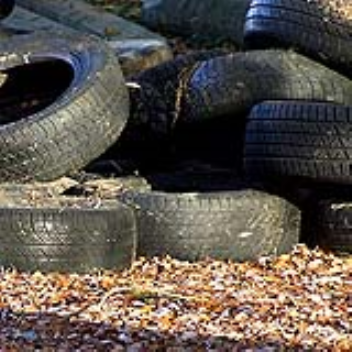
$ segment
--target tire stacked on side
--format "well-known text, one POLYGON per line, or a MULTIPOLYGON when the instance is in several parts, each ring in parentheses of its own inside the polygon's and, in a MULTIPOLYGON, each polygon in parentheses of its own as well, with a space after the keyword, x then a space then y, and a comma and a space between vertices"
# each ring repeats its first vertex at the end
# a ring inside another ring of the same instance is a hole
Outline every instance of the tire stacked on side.
POLYGON ((257 50, 217 56, 197 63, 193 66, 185 80, 183 87, 180 118, 177 122, 174 134, 176 150, 186 157, 200 158, 221 167, 231 167, 241 173, 243 140, 246 118, 250 110, 254 105, 267 100, 283 99, 288 100, 306 100, 329 101, 341 104, 350 104, 352 99, 352 83, 349 79, 317 62, 297 53, 278 49, 279 50, 257 50))
POLYGON ((255 50, 219 56, 197 63, 194 67, 188 79, 183 96, 183 119, 188 122, 200 120, 217 118, 224 115, 239 116, 246 116, 254 105, 267 100, 293 100, 328 101, 343 104, 351 104, 352 98, 351 80, 319 63, 293 51, 274 49, 269 50, 255 50))
POLYGON ((9 182, 49 181, 79 170, 92 160, 100 155, 118 139, 127 121, 129 114, 129 96, 118 61, 114 53, 103 41, 96 38, 65 33, 38 33, 14 37, 0 43, 0 69, 3 74, 0 89, 0 107, 1 111, 0 124, 0 182, 9 182))
MULTIPOLYGON (((170 75, 161 66, 139 76, 137 102, 145 92, 158 92, 158 99, 143 99, 148 103, 141 106, 145 109, 148 105, 149 131, 156 134, 164 133, 175 142, 176 153, 183 149, 183 156, 208 161, 212 166, 221 160, 219 166, 234 168, 232 176, 241 172, 243 138, 247 115, 253 106, 259 103, 275 99, 328 102, 333 105, 352 104, 352 83, 348 78, 309 58, 297 53, 280 49, 270 50, 259 50, 204 58, 190 62, 186 59, 182 70, 170 71, 178 73, 170 75), (204 128, 210 130, 211 138, 202 144, 204 128), (218 129, 212 125, 205 126, 210 121, 217 126, 222 125, 223 129, 217 134, 218 129), (171 79, 165 82, 165 75, 171 79), (167 92, 167 86, 174 87, 167 92), (230 137, 225 141, 227 132, 230 137)), ((250 184, 242 185, 235 191, 234 181, 226 183, 231 186, 223 192, 209 192, 198 177, 198 184, 182 186, 187 192, 132 192, 123 195, 120 199, 135 209, 139 234, 138 254, 148 256, 169 254, 180 259, 195 260, 208 256, 217 258, 239 260, 254 259, 266 254, 283 253, 299 241, 299 236, 292 235, 294 229, 300 233, 298 217, 291 214, 277 221, 273 226, 269 216, 276 217, 284 207, 282 204, 276 207, 267 206, 272 196, 266 192, 252 192, 250 184), (274 234, 284 228, 292 228, 282 237, 290 244, 280 250, 274 234), (286 227, 288 223, 295 225, 286 227)), ((143 115, 138 110, 135 114, 135 123, 143 115)))
POLYGON ((352 233, 349 226, 351 192, 348 188, 352 182, 351 174, 352 142, 351 126, 352 112, 351 106, 347 106, 325 103, 303 102, 292 102, 268 102, 257 105, 249 115, 246 134, 244 157, 245 170, 247 174, 252 177, 263 179, 270 183, 284 180, 291 185, 299 182, 315 190, 312 204, 316 210, 308 212, 312 215, 311 224, 312 230, 315 234, 312 242, 331 249, 347 252, 352 250, 351 243, 352 233), (331 199, 324 194, 328 192, 331 199))
MULTIPOLYGON (((121 150, 133 155, 137 167, 151 172, 169 162, 168 157, 183 147, 188 154, 192 142, 198 145, 192 158, 211 160, 210 177, 214 180, 216 173, 212 168, 220 159, 219 166, 232 169, 227 182, 216 190, 195 183, 184 192, 137 190, 122 192, 113 203, 96 198, 75 199, 76 203, 21 207, 0 207, 0 217, 4 218, 0 227, 0 263, 30 270, 68 270, 83 271, 97 267, 125 267, 137 256, 171 255, 177 258, 192 261, 209 257, 226 260, 254 260, 262 256, 286 253, 300 241, 301 227, 300 209, 287 199, 263 190, 262 181, 306 179, 311 182, 349 183, 349 134, 350 112, 346 105, 352 105, 352 81, 330 68, 337 68, 346 73, 349 58, 342 48, 337 54, 343 56, 340 66, 333 54, 326 58, 314 53, 319 49, 325 50, 333 48, 333 40, 329 45, 307 41, 312 48, 300 46, 303 35, 322 33, 317 38, 333 38, 337 29, 345 28, 336 36, 345 40, 348 25, 334 18, 324 28, 320 18, 315 18, 310 4, 300 0, 295 3, 283 0, 277 2, 253 0, 246 21, 246 43, 250 49, 271 48, 226 55, 217 53, 191 54, 143 72, 126 85, 115 55, 97 39, 55 35, 55 39, 42 35, 15 38, 3 47, 2 69, 5 73, 0 90, 0 106, 3 112, 0 133, 0 181, 14 181, 51 180, 68 173, 76 172, 106 151, 105 156, 121 157, 121 150), (280 23, 279 14, 291 21, 284 39, 261 30, 261 23, 280 23), (223 125, 219 134, 207 124, 213 138, 201 144, 201 135, 194 126, 204 126, 208 121, 223 125), (260 178, 259 186, 246 181, 235 185, 234 177, 242 173, 244 137, 244 169, 248 175, 260 178), (314 25, 308 24, 306 34, 291 29, 302 22, 311 17, 314 25), (34 79, 39 71, 50 77, 54 84, 34 79), (32 82, 31 89, 20 90, 19 80, 32 82), (301 53, 276 48, 293 44, 301 53), (209 149, 215 158, 208 158, 209 149)), ((332 248, 342 248, 346 234, 341 230, 338 238, 326 231, 325 237, 332 248)), ((328 222, 320 222, 326 229, 341 218, 325 206, 328 222)))
POLYGON ((348 184, 352 183, 351 163, 352 159, 352 107, 348 106, 326 103, 287 101, 289 102, 268 102, 255 106, 248 118, 245 147, 245 168, 247 173, 265 178, 302 178, 309 179, 313 182, 328 182, 348 184))
MULTIPOLYGON (((279 101, 266 101, 254 107, 249 114, 246 128, 244 152, 244 166, 245 174, 252 179, 262 179, 268 184, 283 183, 287 186, 302 185, 310 189, 312 197, 310 201, 314 209, 309 211, 313 243, 333 250, 352 252, 351 242, 352 234, 349 225, 351 193, 349 188, 352 183, 352 171, 351 164, 352 152, 351 103, 337 104, 324 100, 319 102, 314 99, 306 101, 279 101)), ((292 48, 344 74, 350 79, 352 71, 352 19, 344 9, 343 3, 338 10, 332 3, 323 1, 283 0, 276 1, 266 0, 253 0, 247 13, 244 31, 246 48, 254 50, 276 47, 292 48)))
MULTIPOLYGON (((209 257, 220 259, 242 260, 254 260, 264 255, 276 255, 289 252, 299 241, 300 233, 300 210, 288 201, 263 191, 255 191, 250 185, 236 182, 233 171, 226 175, 211 167, 183 180, 179 173, 169 186, 167 179, 173 177, 171 173, 157 177, 149 174, 149 178, 156 188, 161 187, 164 191, 131 192, 124 193, 119 199, 134 209, 137 221, 138 237, 137 254, 149 257, 168 254, 180 259, 192 261, 209 257), (216 180, 221 177, 221 184, 216 180)), ((203 92, 202 87, 196 85, 209 82, 209 96, 224 97, 223 109, 241 115, 255 102, 270 97, 280 96, 279 87, 284 87, 284 94, 288 97, 302 98, 309 96, 318 99, 329 99, 344 102, 352 100, 350 93, 352 89, 351 82, 338 74, 297 54, 279 51, 232 55, 217 55, 207 54, 186 56, 147 71, 136 78, 137 88, 131 96, 143 105, 133 104, 132 116, 134 124, 130 126, 130 134, 137 132, 133 127, 138 124, 147 126, 152 135, 164 134, 173 139, 178 132, 176 150, 185 145, 185 134, 190 124, 198 124, 202 119, 218 121, 218 117, 225 114, 217 108, 208 101, 211 111, 205 118, 203 111, 195 111, 202 104, 186 106, 189 101, 195 102, 199 92, 203 92), (216 95, 211 75, 218 74, 222 92, 216 95), (238 94, 228 95, 236 82, 244 82, 238 88, 238 94), (157 94, 158 99, 145 99, 145 93, 157 94), (312 79, 307 75, 308 71, 313 75, 312 79), (198 73, 203 79, 195 79, 198 73), (182 100, 177 101, 179 94, 182 100), (196 83, 192 86, 192 78, 196 83), (228 78, 228 84, 223 81, 228 78), (145 115, 146 121, 141 120, 145 115), (184 124, 185 129, 179 127, 184 124), (238 80, 233 82, 232 77, 238 80), (226 71, 231 77, 226 76, 226 71)), ((245 121, 244 116, 237 116, 238 122, 243 126, 245 121)), ((200 134, 195 137, 189 138, 199 142, 200 134)), ((188 148, 188 158, 191 152, 188 148)))
POLYGON ((344 73, 351 74, 352 54, 352 21, 343 11, 344 6, 349 7, 349 0, 339 1, 339 8, 330 5, 334 2, 316 0, 312 1, 300 0, 252 0, 246 16, 244 28, 244 41, 246 49, 259 49, 276 47, 293 48, 298 51, 344 73))
POLYGON ((117 201, 102 201, 98 203, 84 198, 72 200, 63 198, 58 202, 54 202, 48 198, 42 206, 31 204, 24 206, 15 205, 10 207, 6 205, 0 206, 0 266, 13 267, 19 270, 49 272, 47 271, 85 272, 97 269, 122 269, 130 266, 135 257, 137 238, 135 217, 132 210, 117 201))
POLYGON ((131 109, 129 118, 120 138, 102 155, 102 159, 113 159, 120 164, 124 164, 124 160, 133 160, 133 164, 124 168, 137 168, 143 172, 156 169, 170 162, 172 131, 178 119, 178 100, 181 93, 181 84, 182 78, 195 65, 203 60, 209 59, 220 54, 222 51, 216 50, 212 51, 202 51, 180 56, 151 68, 131 77, 128 82, 131 109))
MULTIPOLYGON (((75 173, 101 154, 118 139, 129 117, 129 96, 118 60, 113 51, 99 38, 56 32, 52 33, 37 33, 12 37, 0 44, 0 68, 1 72, 0 97, 0 172, 1 192, 6 183, 27 183, 57 180, 61 176, 75 173)), ((61 195, 45 197, 35 194, 22 194, 23 198, 0 198, 0 265, 25 270, 84 272, 92 269, 125 268, 134 260, 136 244, 136 225, 133 211, 118 201, 84 198, 65 198, 61 195)))
MULTIPOLYGON (((139 75, 133 94, 134 126, 145 126, 156 144, 155 153, 159 155, 165 152, 164 146, 171 147, 168 143, 172 138, 176 152, 183 148, 186 156, 191 153, 194 159, 203 158, 213 164, 220 160, 220 166, 231 167, 241 174, 243 158, 241 151, 247 115, 255 105, 269 100, 286 100, 283 104, 310 105, 315 101, 322 105, 335 106, 351 105, 352 95, 352 80, 331 69, 337 67, 333 60, 317 60, 319 55, 308 56, 309 50, 301 49, 299 53, 277 47, 280 40, 266 41, 263 47, 272 50, 254 50, 240 53, 201 58, 168 63, 163 67, 158 67, 139 75), (224 128, 218 134, 211 124, 206 126, 213 136, 202 145, 202 134, 198 133, 209 120, 224 128), (160 142, 159 136, 166 136, 167 143, 160 142)), ((248 183, 238 191, 230 188, 222 192, 210 192, 203 188, 201 192, 163 192, 129 192, 118 198, 135 209, 139 234, 138 254, 149 256, 169 254, 182 259, 194 260, 208 256, 238 260, 254 259, 261 255, 283 253, 300 240, 297 236, 290 235, 291 230, 282 236, 289 244, 282 251, 274 235, 279 228, 285 228, 287 222, 295 224, 292 228, 299 229, 298 221, 288 221, 298 217, 291 215, 278 221, 279 227, 272 226, 269 217, 277 214, 282 207, 273 208, 267 213, 267 202, 272 196, 268 193, 252 192, 248 183), (267 234, 259 224, 267 224, 271 236, 267 234), (255 205, 253 210, 249 204, 255 205)), ((308 167, 309 162, 302 162, 298 167, 298 178, 302 177, 299 172, 306 169, 311 173, 320 168, 322 175, 330 166, 323 165, 308 167)), ((321 147, 319 138, 313 146, 301 149, 306 153, 326 153, 328 148, 321 147)), ((245 172, 259 176, 261 181, 266 178, 264 173, 249 170, 250 156, 245 148, 245 172)), ((252 49, 261 49, 259 37, 247 35, 246 39, 248 46, 252 43, 252 49)), ((257 6, 270 7, 270 1, 253 1, 247 19, 249 24, 251 10, 257 6)), ((303 131, 293 127, 292 139, 299 143, 303 131)), ((318 123, 309 122, 309 138, 318 123)), ((297 170, 297 162, 293 162, 292 170, 297 170)), ((328 124, 323 126, 329 135, 328 124)), ((165 161, 171 153, 167 149, 165 161)), ((317 26, 316 34, 323 29, 317 26)), ((292 44, 289 34, 286 39, 292 44)), ((287 153, 293 153, 288 146, 287 153)), ((246 138, 246 148, 250 144, 246 138)), ((300 5, 305 6, 303 1, 299 1, 300 5)), ((283 6, 290 3, 282 1, 283 6)), ((278 18, 274 16, 274 20, 279 23, 278 18)), ((318 50, 316 45, 311 51, 318 50)), ((128 131, 133 135, 135 130, 128 131)), ((288 135, 283 133, 282 138, 288 135)))
POLYGON ((234 191, 214 192, 197 192, 171 193, 151 191, 143 192, 125 192, 119 199, 136 211, 138 238, 137 253, 146 257, 168 255, 183 260, 193 261, 210 257, 218 259, 242 261, 247 260, 255 260, 262 256, 271 255, 277 255, 289 252, 299 240, 300 232, 300 212, 298 208, 284 199, 264 192, 248 189, 234 191))

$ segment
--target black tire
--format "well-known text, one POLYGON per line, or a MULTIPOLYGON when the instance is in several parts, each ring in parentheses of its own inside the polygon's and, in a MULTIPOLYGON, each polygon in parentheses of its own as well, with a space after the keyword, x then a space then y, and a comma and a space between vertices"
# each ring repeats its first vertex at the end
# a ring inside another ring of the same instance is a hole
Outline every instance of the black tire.
POLYGON ((192 36, 196 39, 205 39, 207 43, 218 44, 222 41, 229 41, 233 42, 237 45, 241 45, 243 41, 243 26, 246 12, 249 6, 250 0, 229 0, 221 2, 214 0, 182 0, 174 1, 164 0, 162 1, 143 1, 142 12, 142 20, 147 26, 155 29, 158 31, 162 30, 184 36, 192 36))
POLYGON ((169 133, 176 122, 179 112, 177 111, 180 107, 177 106, 178 96, 182 94, 182 86, 188 75, 199 62, 224 54, 224 52, 219 50, 213 50, 211 51, 197 52, 178 56, 174 59, 165 62, 134 76, 131 80, 138 88, 130 88, 131 102, 131 122, 136 124, 147 123, 152 131, 156 134, 159 133, 169 133))
POLYGON ((0 68, 8 76, 0 87, 1 128, 0 133, 0 181, 48 181, 78 170, 102 153, 117 140, 127 120, 129 112, 129 102, 128 93, 119 64, 112 50, 100 40, 91 37, 58 33, 41 33, 13 37, 0 44, 0 68))
POLYGON ((352 99, 351 80, 303 56, 291 51, 275 50, 263 50, 237 53, 218 57, 200 63, 191 76, 185 90, 183 109, 183 117, 185 121, 193 121, 227 115, 236 117, 236 115, 246 115, 254 105, 265 100, 284 100, 289 99, 304 100, 329 101, 340 103, 351 104, 352 99))
POLYGON ((30 271, 40 270, 44 272, 53 271, 78 272, 85 272, 96 269, 122 269, 128 267, 134 259, 136 242, 136 226, 133 212, 127 207, 116 201, 93 202, 85 198, 70 201, 62 201, 52 205, 47 201, 41 206, 0 206, 0 265, 7 267, 14 267, 19 270, 30 271))
MULTIPOLYGON (((246 49, 260 49, 278 47, 291 47, 336 69, 350 75, 352 72, 352 21, 346 17, 344 18, 326 2, 320 1, 292 0, 253 0, 247 13, 244 28, 244 41, 246 49)), ((350 6, 349 1, 347 0, 345 5, 350 6)), ((340 10, 343 10, 343 5, 340 4, 340 10)))
POLYGON ((12 12, 15 5, 15 0, 0 0, 0 19, 3 19, 9 16, 12 12))
POLYGON ((169 162, 171 150, 170 135, 177 120, 178 116, 177 106, 178 94, 181 94, 181 84, 182 78, 198 61, 219 55, 219 50, 199 52, 186 55, 181 55, 174 59, 158 65, 132 77, 129 81, 129 88, 131 104, 131 115, 123 132, 117 142, 102 155, 100 159, 105 159, 116 160, 118 164, 126 164, 125 160, 131 160, 135 167, 141 170, 148 170, 156 168, 169 162))
POLYGON ((249 177, 266 178, 299 178, 303 180, 318 182, 330 182, 352 184, 351 164, 352 156, 352 135, 351 131, 352 115, 352 107, 325 103, 303 102, 268 102, 259 105, 254 108, 249 116, 245 140, 244 157, 244 166, 245 172, 249 177))
POLYGON ((249 190, 230 192, 192 193, 179 193, 169 194, 161 192, 127 192, 122 194, 120 199, 134 209, 136 214, 138 237, 137 254, 148 257, 169 255, 179 259, 192 261, 211 257, 216 259, 247 260, 253 260, 263 255, 273 255, 288 252, 298 242, 300 225, 300 214, 297 208, 281 198, 257 191, 249 190))
POLYGON ((351 201, 326 200, 319 202, 315 210, 315 224, 312 229, 315 244, 327 250, 342 253, 352 253, 352 205, 351 201))

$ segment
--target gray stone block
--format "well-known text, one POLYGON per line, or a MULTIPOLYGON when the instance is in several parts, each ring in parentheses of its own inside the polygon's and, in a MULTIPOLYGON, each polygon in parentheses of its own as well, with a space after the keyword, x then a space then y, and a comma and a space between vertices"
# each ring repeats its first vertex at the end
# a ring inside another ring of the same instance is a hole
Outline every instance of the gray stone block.
POLYGON ((33 30, 46 29, 51 26, 54 28, 59 27, 65 27, 72 31, 77 31, 99 36, 105 40, 116 52, 120 60, 123 70, 126 75, 130 75, 155 65, 172 58, 172 52, 165 38, 156 33, 150 31, 144 27, 102 10, 89 4, 84 1, 76 0, 63 0, 59 1, 51 0, 28 0, 16 2, 24 9, 22 10, 16 9, 13 15, 8 18, 6 24, 18 27, 25 27, 33 30))

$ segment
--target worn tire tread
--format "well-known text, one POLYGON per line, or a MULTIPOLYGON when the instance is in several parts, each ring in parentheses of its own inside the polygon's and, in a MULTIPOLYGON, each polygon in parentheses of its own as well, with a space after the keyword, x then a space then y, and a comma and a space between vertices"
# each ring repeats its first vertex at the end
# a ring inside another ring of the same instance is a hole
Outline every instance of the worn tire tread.
POLYGON ((255 107, 250 114, 246 130, 244 153, 244 167, 247 175, 266 178, 291 177, 300 178, 317 182, 352 183, 351 167, 352 153, 352 139, 350 134, 352 118, 352 107, 334 104, 309 102, 266 102, 255 107))
MULTIPOLYGON (((19 270, 32 271, 38 270, 46 272, 51 271, 82 272, 95 269, 119 269, 127 267, 131 264, 135 256, 136 236, 135 217, 131 210, 119 202, 115 201, 104 201, 96 208, 91 205, 53 205, 33 206, 11 206, 1 205, 0 210, 0 264, 5 267, 14 267, 19 270)), ((83 203, 89 203, 86 199, 83 203)))
POLYGON ((253 260, 262 255, 277 254, 287 252, 298 242, 299 236, 300 219, 299 210, 285 200, 262 192, 251 190, 242 190, 231 192, 177 193, 168 193, 152 191, 148 192, 126 192, 119 198, 125 203, 135 210, 139 242, 137 248, 137 254, 145 256, 167 255, 186 260, 196 260, 207 257, 211 257, 219 259, 246 260, 253 260))

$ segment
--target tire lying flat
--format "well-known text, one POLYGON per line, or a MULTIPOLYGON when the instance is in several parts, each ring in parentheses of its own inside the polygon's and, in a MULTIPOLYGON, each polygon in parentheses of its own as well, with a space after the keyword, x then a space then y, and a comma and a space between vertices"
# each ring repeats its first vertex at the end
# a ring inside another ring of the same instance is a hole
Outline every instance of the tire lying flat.
POLYGON ((235 118, 242 115, 246 116, 250 109, 256 104, 266 100, 285 100, 289 99, 302 100, 327 101, 339 103, 350 104, 352 99, 351 88, 352 83, 349 79, 322 65, 292 51, 278 50, 259 50, 257 51, 241 52, 217 57, 202 62, 195 66, 184 89, 183 110, 182 118, 186 121, 198 121, 203 119, 229 115, 235 118))
POLYGON ((262 192, 250 190, 232 192, 188 193, 140 192, 125 192, 118 198, 135 210, 138 235, 137 255, 150 256, 163 256, 167 254, 179 259, 192 261, 207 257, 212 257, 217 259, 246 260, 253 260, 263 255, 287 253, 299 240, 300 220, 300 213, 297 208, 285 200, 262 192))
POLYGON ((2 112, 0 119, 0 182, 8 182, 48 181, 78 170, 105 151, 119 136, 127 120, 129 112, 129 98, 120 67, 114 53, 101 40, 85 36, 56 33, 40 33, 13 37, 0 44, 0 70, 4 71, 7 78, 0 88, 0 108, 2 112))
POLYGON ((19 270, 30 271, 44 271, 85 272, 95 269, 121 269, 129 266, 134 259, 136 246, 136 232, 135 219, 132 211, 118 201, 103 201, 99 203, 84 198, 74 200, 61 200, 56 204, 52 204, 47 200, 40 206, 29 205, 25 206, 0 206, 0 265, 6 267, 14 267, 19 270))
POLYGON ((246 49, 262 49, 271 47, 289 47, 297 50, 342 72, 351 74, 352 54, 352 46, 351 42, 352 32, 352 20, 340 14, 338 10, 343 10, 343 6, 349 6, 349 0, 339 5, 339 9, 334 9, 328 2, 320 1, 292 0, 253 0, 247 13, 244 28, 244 41, 246 49))
POLYGON ((268 102, 259 105, 254 108, 249 116, 245 138, 244 157, 244 168, 247 175, 251 177, 262 178, 298 178, 312 182, 328 182, 348 184, 352 183, 351 163, 352 157, 352 134, 351 130, 352 114, 352 107, 326 103, 302 102, 268 102))

